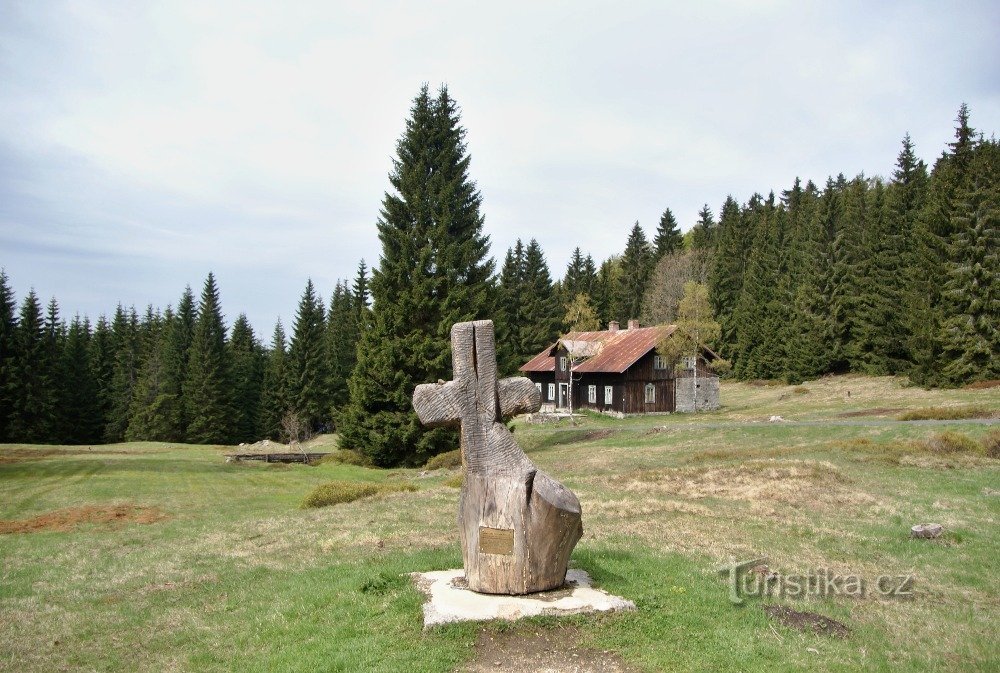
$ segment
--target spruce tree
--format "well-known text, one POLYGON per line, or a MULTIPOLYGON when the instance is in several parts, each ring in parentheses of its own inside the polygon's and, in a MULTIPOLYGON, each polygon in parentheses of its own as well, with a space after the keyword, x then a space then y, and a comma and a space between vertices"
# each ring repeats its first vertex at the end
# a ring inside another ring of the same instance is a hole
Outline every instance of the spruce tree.
POLYGON ((553 343, 560 334, 565 311, 553 286, 549 269, 540 245, 535 239, 531 239, 525 250, 520 318, 519 366, 535 356, 539 351, 553 343))
POLYGON ((48 353, 45 326, 40 302, 32 289, 22 302, 15 335, 14 357, 11 368, 12 377, 4 383, 9 387, 13 403, 13 410, 10 427, 10 441, 21 443, 41 443, 46 441, 51 427, 54 410, 54 403, 47 359, 48 353))
POLYGON ((230 361, 232 366, 233 398, 233 413, 231 423, 233 441, 250 443, 256 440, 257 421, 260 411, 263 371, 263 357, 260 345, 245 314, 241 313, 233 325, 231 337, 228 343, 230 361))
POLYGON ((614 293, 614 315, 623 325, 630 319, 638 319, 642 309, 642 300, 648 285, 655 261, 654 254, 638 221, 636 221, 630 232, 624 252, 621 258, 621 271, 614 293))
POLYGON ((717 229, 713 214, 707 203, 703 207, 698 214, 698 219, 691 231, 691 245, 693 249, 699 250, 710 249, 714 247, 716 241, 717 229))
POLYGON ((456 104, 443 86, 434 99, 425 85, 414 100, 390 175, 391 192, 386 193, 377 225, 382 251, 379 267, 372 273, 371 290, 373 301, 371 324, 359 343, 357 365, 350 379, 351 403, 338 420, 343 446, 362 451, 380 465, 419 464, 433 454, 456 447, 456 433, 443 429, 423 429, 412 409, 411 398, 416 384, 451 377, 450 331, 453 323, 491 316, 492 261, 488 259, 489 239, 482 233, 481 197, 468 172, 470 162, 456 104))
POLYGON ((670 208, 666 208, 660 219, 655 237, 654 236, 653 245, 655 250, 654 256, 657 261, 667 254, 680 250, 683 245, 683 236, 675 217, 670 208))
POLYGON ((282 431, 282 419, 286 412, 290 410, 290 401, 287 393, 288 379, 286 367, 287 354, 285 333, 280 318, 276 324, 267 358, 263 376, 257 431, 259 437, 274 439, 279 439, 282 431))
POLYGON ((584 257, 579 247, 576 247, 573 252, 561 285, 561 295, 564 306, 575 300, 580 293, 590 295, 593 291, 593 286, 596 276, 593 261, 590 256, 584 257))
POLYGON ((299 303, 292 334, 288 360, 289 392, 293 407, 301 422, 314 431, 328 423, 331 406, 329 391, 330 380, 326 331, 326 318, 322 300, 317 294, 310 278, 299 303))
POLYGON ((63 391, 62 400, 67 442, 74 444, 87 444, 100 442, 102 433, 98 404, 97 386, 90 360, 90 350, 91 330, 89 321, 77 315, 69 326, 63 357, 63 391))
POLYGON ((129 424, 126 433, 126 439, 130 441, 169 441, 173 439, 173 433, 178 421, 179 401, 176 394, 168 389, 167 364, 173 332, 177 327, 177 320, 169 306, 161 320, 153 321, 147 311, 147 319, 142 322, 144 326, 140 331, 141 350, 144 354, 142 364, 131 403, 129 424))
POLYGON ((326 334, 329 369, 328 374, 329 378, 328 393, 332 410, 338 410, 344 407, 349 399, 348 380, 355 364, 357 343, 360 336, 359 323, 366 317, 354 307, 355 297, 348 283, 338 281, 332 296, 326 324, 326 334))
POLYGON ((103 439, 108 443, 122 442, 126 437, 133 397, 140 370, 139 321, 134 307, 127 311, 119 303, 111 325, 113 358, 112 374, 109 393, 109 407, 103 439))
POLYGON ((13 419, 14 407, 14 367, 17 327, 16 306, 14 294, 5 271, 0 268, 0 443, 10 442, 10 425, 13 419))
POLYGON ((524 280, 525 260, 523 243, 519 238, 513 247, 508 249, 501 269, 497 291, 496 309, 494 318, 497 347, 498 369, 502 375, 514 375, 523 363, 521 348, 521 331, 524 325, 523 314, 525 303, 525 285, 524 280))
POLYGON ((712 257, 709 285, 709 293, 713 311, 718 318, 721 328, 720 344, 727 352, 736 342, 735 310, 742 290, 751 244, 751 234, 742 216, 740 206, 732 196, 728 196, 721 211, 717 241, 717 251, 712 257))
POLYGON ((619 313, 616 300, 618 287, 621 282, 622 270, 622 260, 620 255, 613 255, 602 262, 597 275, 593 300, 598 317, 602 324, 606 324, 613 320, 620 321, 619 313))
POLYGON ((957 194, 952 219, 953 235, 949 245, 946 283, 943 293, 945 301, 942 329, 942 376, 948 384, 956 385, 973 381, 1000 378, 1000 145, 991 140, 980 143, 969 163, 968 187, 957 194))
POLYGON ((89 356, 91 369, 95 383, 96 393, 97 424, 100 429, 101 441, 106 436, 112 405, 115 353, 114 338, 110 324, 105 316, 101 315, 98 320, 89 343, 89 356))
POLYGON ((231 420, 233 408, 231 390, 232 383, 229 353, 226 347, 226 330, 222 315, 218 289, 213 274, 209 273, 204 284, 194 328, 186 377, 183 393, 188 425, 185 435, 188 442, 204 444, 227 444, 232 438, 231 420))

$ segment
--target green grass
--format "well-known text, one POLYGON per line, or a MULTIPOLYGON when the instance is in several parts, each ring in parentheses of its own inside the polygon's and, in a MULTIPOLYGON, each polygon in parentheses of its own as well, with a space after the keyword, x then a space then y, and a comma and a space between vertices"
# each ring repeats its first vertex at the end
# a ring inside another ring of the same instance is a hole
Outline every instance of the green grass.
MULTIPOLYGON (((490 625, 492 631, 576 627, 583 647, 613 651, 638 670, 870 670, 963 671, 998 669, 1000 462, 980 451, 933 452, 927 442, 947 432, 953 446, 981 446, 997 433, 995 425, 957 421, 928 425, 893 421, 899 411, 866 415, 870 410, 979 406, 995 413, 1000 407, 1000 389, 924 391, 887 378, 837 377, 792 387, 724 383, 719 412, 617 420, 588 414, 572 425, 518 425, 515 435, 539 466, 577 491, 583 505, 585 534, 573 555, 572 565, 588 570, 601 587, 636 601, 637 612, 490 625), (845 640, 799 633, 768 619, 758 598, 733 607, 715 568, 728 560, 763 557, 781 573, 802 573, 821 566, 871 579, 881 574, 914 574, 913 600, 826 598, 786 601, 789 606, 839 619, 853 631, 845 640), (910 541, 909 526, 925 522, 943 523, 947 533, 937 541, 910 541), (766 423, 773 414, 810 425, 766 423)), ((376 469, 331 462, 316 466, 224 463, 225 447, 141 443, 94 447, 0 446, 0 519, 23 519, 70 507, 129 503, 158 508, 169 516, 159 523, 112 528, 89 525, 67 532, 0 535, 0 670, 395 671, 450 671, 475 657, 479 625, 457 625, 423 633, 420 597, 405 573, 461 566, 455 519, 455 473, 376 469), (333 480, 372 487, 405 482, 417 488, 316 509, 298 509, 307 494, 333 480)))

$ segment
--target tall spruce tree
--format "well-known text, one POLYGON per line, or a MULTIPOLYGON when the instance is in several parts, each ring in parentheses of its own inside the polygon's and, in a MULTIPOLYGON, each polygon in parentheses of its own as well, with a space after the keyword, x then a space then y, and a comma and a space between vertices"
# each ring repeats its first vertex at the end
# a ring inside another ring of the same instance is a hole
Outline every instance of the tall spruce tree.
POLYGON ((98 405, 97 386, 90 360, 91 327, 88 320, 77 315, 70 324, 63 354, 63 395, 62 400, 65 426, 67 430, 66 441, 73 444, 86 444, 100 442, 102 433, 98 405))
POLYGON ((257 434, 262 438, 279 439, 282 432, 282 419, 291 406, 288 394, 287 358, 286 339, 284 329, 280 320, 276 323, 263 375, 261 401, 259 410, 257 434))
POLYGON ((655 260, 657 261, 667 254, 680 250, 683 245, 683 235, 680 230, 678 223, 670 208, 666 208, 664 212, 661 216, 653 243, 655 260))
POLYGON ((691 231, 691 247, 697 250, 710 249, 715 246, 717 231, 717 226, 712 212, 707 203, 703 207, 698 214, 698 219, 691 231))
POLYGON ((13 404, 12 415, 9 432, 11 441, 22 443, 41 443, 46 442, 53 424, 54 412, 53 386, 51 381, 45 325, 40 302, 32 289, 22 302, 15 334, 14 355, 11 365, 11 378, 4 382, 9 389, 13 404))
POLYGON ((1000 378, 1000 145, 994 140, 981 142, 969 162, 967 186, 957 192, 952 217, 953 232, 946 265, 947 279, 943 294, 945 301, 941 340, 943 345, 942 376, 947 383, 954 385, 972 381, 1000 378))
POLYGON ((425 84, 413 102, 390 177, 392 191, 386 193, 377 225, 382 251, 379 267, 371 275, 372 323, 358 344, 358 361, 350 381, 351 403, 340 417, 339 425, 343 446, 364 452, 380 465, 417 464, 436 453, 457 446, 454 431, 423 429, 412 409, 411 397, 416 384, 450 377, 450 331, 453 323, 490 316, 493 263, 488 257, 489 241, 482 231, 481 196, 468 174, 470 160, 457 106, 444 86, 434 98, 425 84))
POLYGON ((0 268, 0 443, 10 442, 10 424, 13 418, 14 408, 14 366, 17 325, 16 306, 14 294, 5 271, 0 268))
POLYGON ((231 336, 228 344, 232 373, 233 414, 231 424, 234 442, 255 442, 260 406, 264 363, 262 349, 245 314, 241 313, 233 325, 231 336))
POLYGON ((521 349, 521 331, 524 325, 522 314, 525 304, 525 285, 524 280, 525 260, 524 247, 521 240, 517 239, 515 246, 508 248, 501 270, 498 283, 496 307, 494 320, 497 346, 498 369, 502 375, 513 375, 523 363, 521 349))
POLYGON ((123 441, 126 437, 133 397, 140 370, 139 321, 135 308, 130 308, 127 312, 119 303, 111 326, 113 357, 112 374, 109 393, 109 407, 104 434, 105 441, 111 443, 123 441))
POLYGON ((140 338, 144 355, 130 409, 130 418, 125 438, 131 441, 169 441, 173 439, 174 430, 179 421, 179 401, 176 394, 168 389, 167 360, 170 356, 170 347, 173 330, 177 328, 177 319, 169 305, 161 320, 157 321, 147 318, 144 323, 140 338))
POLYGON ((738 203, 730 194, 721 209, 716 254, 712 256, 712 264, 710 273, 709 294, 713 311, 721 326, 720 347, 727 352, 736 343, 736 327, 734 316, 738 300, 743 288, 751 241, 751 233, 746 225, 738 203))
POLYGON ((637 220, 631 229, 621 261, 621 269, 614 295, 614 317, 624 324, 630 319, 638 319, 642 309, 642 300, 648 285, 655 261, 654 253, 638 221, 637 220))
POLYGON ((94 377, 96 389, 96 402, 98 418, 98 424, 101 430, 101 439, 105 437, 111 411, 113 392, 114 363, 115 357, 114 338, 110 324, 106 316, 101 315, 96 323, 89 345, 90 366, 94 377))
POLYGON ((201 296, 197 318, 194 328, 186 379, 183 390, 188 426, 186 432, 187 442, 206 444, 227 444, 233 439, 230 424, 233 409, 231 367, 229 353, 226 347, 226 329, 221 309, 219 294, 214 275, 211 271, 206 279, 201 296))
POLYGON ((565 310, 553 285, 549 269, 541 246, 535 239, 531 239, 525 250, 520 318, 519 365, 523 364, 545 347, 551 345, 560 335, 565 310))
POLYGON ((328 372, 329 380, 328 392, 332 410, 342 409, 349 399, 348 381, 355 362, 357 343, 359 336, 359 321, 365 317, 355 310, 354 297, 348 283, 338 281, 332 295, 327 320, 326 334, 329 368, 328 372))
POLYGON ((293 328, 288 360, 289 392, 293 407, 301 422, 314 431, 328 423, 331 406, 329 391, 330 380, 326 331, 326 317, 322 300, 316 293, 311 278, 307 284, 299 303, 293 328))

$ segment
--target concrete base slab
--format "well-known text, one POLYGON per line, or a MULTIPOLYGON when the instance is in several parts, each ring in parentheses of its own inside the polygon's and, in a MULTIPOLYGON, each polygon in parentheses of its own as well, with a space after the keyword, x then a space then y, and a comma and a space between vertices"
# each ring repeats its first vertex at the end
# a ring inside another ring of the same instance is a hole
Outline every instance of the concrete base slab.
POLYGON ((463 569, 410 574, 416 585, 428 598, 423 607, 425 629, 447 623, 501 619, 512 621, 529 616, 546 615, 556 616, 592 612, 601 612, 636 609, 633 602, 592 587, 589 575, 584 570, 570 569, 567 574, 566 585, 560 589, 521 596, 495 595, 477 593, 466 588, 463 569))

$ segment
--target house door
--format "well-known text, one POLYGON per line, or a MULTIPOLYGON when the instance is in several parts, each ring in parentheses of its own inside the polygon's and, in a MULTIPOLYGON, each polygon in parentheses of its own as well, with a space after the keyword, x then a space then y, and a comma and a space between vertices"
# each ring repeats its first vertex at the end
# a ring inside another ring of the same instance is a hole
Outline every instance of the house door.
POLYGON ((567 404, 568 392, 568 383, 560 383, 559 386, 558 404, 558 408, 566 408, 567 404))

